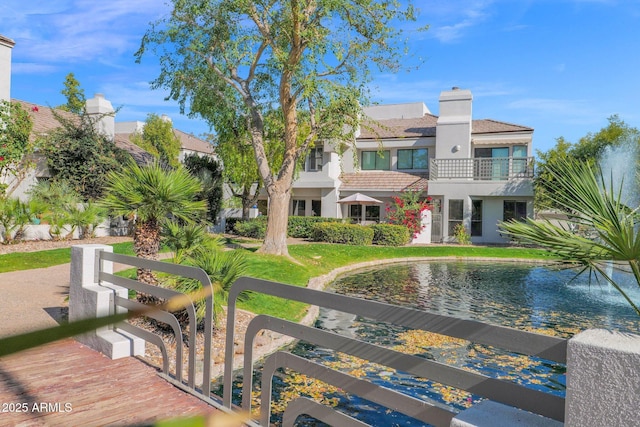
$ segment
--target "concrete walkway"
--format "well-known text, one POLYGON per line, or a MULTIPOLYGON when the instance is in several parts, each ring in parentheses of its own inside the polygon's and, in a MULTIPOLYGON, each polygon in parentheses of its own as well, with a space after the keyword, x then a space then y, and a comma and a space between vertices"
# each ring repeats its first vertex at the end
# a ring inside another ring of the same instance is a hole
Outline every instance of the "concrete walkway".
MULTIPOLYGON (((70 263, 44 268, 0 273, 0 337, 13 335, 45 328, 56 326, 67 316, 70 279, 70 263)), ((114 271, 132 267, 115 264, 114 271)), ((171 253, 161 253, 159 259, 170 257, 171 253)))
POLYGON ((70 263, 45 268, 4 273, 0 273, 0 337, 49 327, 56 326, 66 313, 68 305, 67 300, 69 292, 70 263))

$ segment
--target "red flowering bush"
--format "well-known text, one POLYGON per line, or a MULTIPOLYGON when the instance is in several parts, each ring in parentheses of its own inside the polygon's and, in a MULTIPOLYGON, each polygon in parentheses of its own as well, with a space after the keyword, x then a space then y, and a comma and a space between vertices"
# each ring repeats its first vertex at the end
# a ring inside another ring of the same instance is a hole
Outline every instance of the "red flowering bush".
POLYGON ((431 197, 421 200, 421 196, 422 192, 417 190, 405 190, 398 196, 391 197, 393 201, 392 205, 387 205, 385 209, 387 213, 387 220, 391 223, 406 226, 414 239, 423 230, 422 219, 422 213, 427 210, 431 210, 431 197))

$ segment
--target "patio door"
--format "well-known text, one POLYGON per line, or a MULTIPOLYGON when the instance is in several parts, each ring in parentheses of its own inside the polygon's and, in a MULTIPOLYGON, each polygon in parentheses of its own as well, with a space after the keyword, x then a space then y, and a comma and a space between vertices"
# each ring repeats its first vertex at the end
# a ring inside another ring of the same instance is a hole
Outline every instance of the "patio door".
POLYGON ((477 158, 476 175, 479 179, 488 180, 506 180, 509 175, 509 147, 502 147, 498 148, 475 148, 475 157, 477 158))

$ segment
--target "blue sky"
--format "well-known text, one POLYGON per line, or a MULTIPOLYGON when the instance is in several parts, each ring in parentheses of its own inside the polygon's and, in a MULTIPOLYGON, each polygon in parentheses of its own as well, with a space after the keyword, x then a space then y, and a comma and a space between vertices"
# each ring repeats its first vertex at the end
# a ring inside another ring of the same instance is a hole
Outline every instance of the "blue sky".
MULTIPOLYGON (((560 135, 573 142, 589 132, 595 132, 607 124, 607 117, 617 114, 631 126, 640 127, 640 0, 422 0, 414 2, 420 10, 419 22, 406 28, 412 56, 405 61, 408 66, 421 62, 420 68, 392 75, 379 73, 371 84, 373 101, 383 103, 424 101, 434 114, 438 114, 438 97, 440 92, 455 86, 471 90, 474 96, 473 113, 475 119, 489 118, 534 127, 534 148, 546 152, 560 135), (429 24, 429 31, 414 33, 413 28, 429 24)), ((169 8, 163 0, 112 0, 105 2, 90 0, 50 0, 43 2, 4 0, 0 3, 0 34, 17 41, 13 51, 12 98, 53 106, 65 103, 61 92, 66 73, 73 72, 89 97, 100 92, 120 110, 117 121, 144 120, 148 113, 169 114, 176 128, 199 135, 210 130, 206 123, 180 116, 177 104, 164 101, 165 92, 149 90, 149 82, 157 76, 159 69, 154 59, 146 56, 141 64, 136 64, 133 56, 149 23, 168 13, 169 8)))

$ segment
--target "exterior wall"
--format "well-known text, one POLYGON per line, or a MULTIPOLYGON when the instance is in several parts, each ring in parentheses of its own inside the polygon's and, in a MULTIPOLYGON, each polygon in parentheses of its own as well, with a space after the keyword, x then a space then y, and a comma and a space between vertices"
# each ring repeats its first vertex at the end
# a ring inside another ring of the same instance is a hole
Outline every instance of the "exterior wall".
POLYGON ((95 117, 95 125, 100 132, 113 141, 115 134, 115 111, 110 101, 104 98, 104 95, 99 93, 94 95, 94 97, 86 101, 86 108, 87 114, 95 117))
POLYGON ((0 100, 10 101, 11 97, 10 91, 11 85, 11 63, 12 49, 15 44, 12 40, 4 37, 0 35, 0 100))
POLYGON ((435 158, 472 158, 471 147, 472 115, 472 96, 470 90, 462 90, 454 88, 453 90, 442 92, 440 98, 440 115, 437 122, 436 133, 437 140, 435 158))
POLYGON ((431 114, 428 108, 423 102, 416 102, 414 103, 392 104, 371 106, 363 109, 366 116, 375 120, 403 118, 420 118, 427 114, 431 114))

